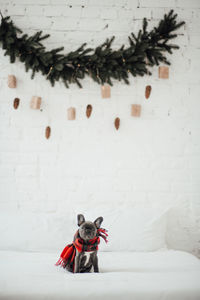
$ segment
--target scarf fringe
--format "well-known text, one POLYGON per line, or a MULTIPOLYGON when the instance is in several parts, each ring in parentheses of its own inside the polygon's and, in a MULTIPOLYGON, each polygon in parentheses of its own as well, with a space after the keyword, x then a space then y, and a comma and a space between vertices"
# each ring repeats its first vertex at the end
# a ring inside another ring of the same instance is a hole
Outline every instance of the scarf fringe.
POLYGON ((99 236, 103 238, 104 239, 106 243, 108 243, 107 236, 108 236, 107 231, 107 230, 103 228, 99 228, 97 231, 99 236))

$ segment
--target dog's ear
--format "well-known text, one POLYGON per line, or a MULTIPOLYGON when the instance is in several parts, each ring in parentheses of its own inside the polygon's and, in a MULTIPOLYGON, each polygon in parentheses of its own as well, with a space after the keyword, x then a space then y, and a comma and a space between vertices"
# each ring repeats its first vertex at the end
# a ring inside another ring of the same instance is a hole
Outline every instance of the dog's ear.
POLYGON ((85 219, 83 215, 82 214, 78 214, 77 218, 78 224, 79 227, 81 224, 85 222, 85 219))
POLYGON ((94 222, 94 223, 98 230, 100 228, 101 224, 103 221, 103 217, 98 217, 94 222))

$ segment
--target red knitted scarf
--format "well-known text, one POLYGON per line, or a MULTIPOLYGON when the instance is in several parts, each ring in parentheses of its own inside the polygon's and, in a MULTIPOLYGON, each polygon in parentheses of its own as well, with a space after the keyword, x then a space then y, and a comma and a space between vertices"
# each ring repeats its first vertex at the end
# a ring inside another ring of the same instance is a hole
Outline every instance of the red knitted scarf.
POLYGON ((104 242, 108 242, 107 239, 108 233, 107 235, 107 230, 103 229, 104 228, 99 228, 95 237, 87 242, 87 243, 82 239, 80 238, 79 231, 76 232, 73 243, 67 245, 63 250, 58 261, 56 262, 56 266, 60 265, 61 267, 65 268, 68 266, 73 272, 74 268, 74 261, 77 249, 79 253, 80 252, 84 252, 84 251, 88 252, 98 250, 98 245, 100 242, 100 237, 101 237, 106 241, 104 242))

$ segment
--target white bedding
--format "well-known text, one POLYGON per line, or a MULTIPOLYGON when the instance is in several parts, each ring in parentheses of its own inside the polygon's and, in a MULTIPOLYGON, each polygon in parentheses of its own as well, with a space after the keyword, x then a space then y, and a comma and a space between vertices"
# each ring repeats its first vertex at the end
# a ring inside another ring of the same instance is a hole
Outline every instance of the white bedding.
POLYGON ((77 274, 69 273, 61 268, 54 266, 54 264, 58 258, 59 253, 34 253, 7 251, 0 251, 0 299, 26 300, 35 299, 67 299, 71 300, 76 299, 91 299, 116 300, 120 299, 151 300, 200 300, 200 261, 191 254, 179 251, 167 251, 147 252, 142 252, 138 253, 132 252, 99 252, 99 264, 101 273, 77 274))

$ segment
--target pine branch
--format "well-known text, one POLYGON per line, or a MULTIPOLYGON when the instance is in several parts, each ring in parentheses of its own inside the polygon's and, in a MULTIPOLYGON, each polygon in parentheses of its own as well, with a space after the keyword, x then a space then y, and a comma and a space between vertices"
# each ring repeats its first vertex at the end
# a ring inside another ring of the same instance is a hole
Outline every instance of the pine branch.
POLYGON ((177 15, 171 10, 159 23, 153 30, 147 32, 148 22, 144 17, 142 30, 140 30, 136 36, 133 32, 129 37, 129 47, 122 46, 117 50, 112 50, 112 46, 115 36, 108 39, 102 44, 94 49, 92 48, 86 48, 87 44, 82 44, 78 49, 67 54, 60 53, 65 47, 61 47, 47 51, 41 41, 48 38, 51 35, 47 34, 42 36, 42 30, 31 36, 24 34, 18 37, 18 34, 22 34, 22 31, 14 25, 10 17, 3 17, 0 11, 2 18, 0 28, 0 41, 2 48, 6 50, 4 55, 10 55, 10 62, 13 63, 18 59, 25 64, 26 71, 32 68, 32 73, 31 78, 33 78, 37 72, 41 72, 51 84, 53 87, 56 81, 62 80, 66 87, 71 83, 75 83, 81 88, 80 80, 89 75, 93 80, 99 84, 107 83, 111 85, 113 79, 121 81, 122 80, 129 85, 129 75, 136 76, 143 76, 147 74, 151 75, 150 68, 161 63, 170 64, 165 55, 166 52, 172 54, 172 50, 180 48, 176 45, 168 43, 178 35, 173 32, 186 23, 176 21, 177 15))

